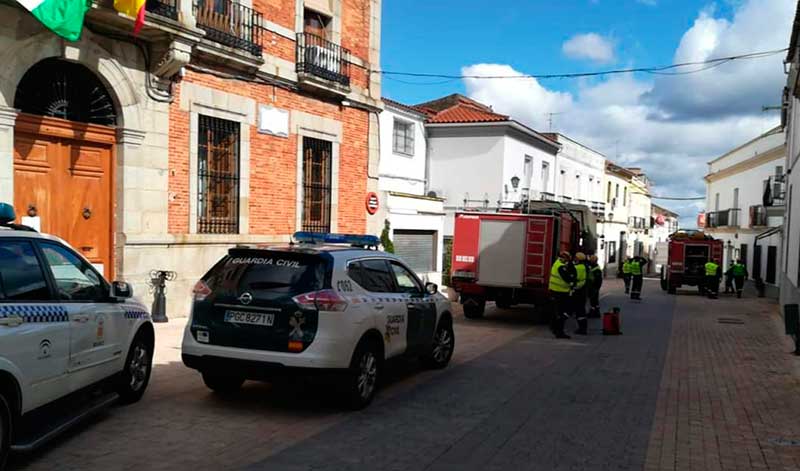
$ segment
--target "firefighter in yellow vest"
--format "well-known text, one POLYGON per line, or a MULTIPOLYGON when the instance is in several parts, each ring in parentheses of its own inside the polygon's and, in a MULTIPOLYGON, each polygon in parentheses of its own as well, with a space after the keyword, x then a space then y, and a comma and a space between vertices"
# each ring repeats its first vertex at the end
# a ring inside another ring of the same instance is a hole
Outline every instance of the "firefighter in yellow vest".
POLYGON ((598 257, 592 254, 589 258, 589 274, 587 282, 587 291, 590 305, 589 318, 601 318, 599 300, 599 293, 601 289, 603 281, 603 271, 598 262, 598 257))
POLYGON ((630 290, 631 278, 631 259, 627 257, 626 258, 622 266, 622 270, 623 278, 625 289, 625 294, 629 294, 630 290))
POLYGON ((636 300, 641 300, 641 294, 643 282, 644 267, 650 262, 642 256, 637 256, 630 260, 631 283, 630 298, 636 300))
POLYGON ((549 290, 553 308, 551 320, 551 330, 557 338, 569 339, 570 338, 564 331, 565 322, 573 308, 572 303, 572 295, 577 282, 577 273, 575 267, 572 263, 570 253, 566 251, 562 251, 551 269, 549 281, 549 290))
POLYGON ((718 295, 720 278, 721 276, 721 268, 718 264, 711 260, 709 260, 705 265, 705 289, 707 294, 710 299, 716 299, 718 295))
POLYGON ((578 329, 574 333, 578 335, 587 335, 587 331, 588 323, 586 310, 587 292, 587 285, 589 270, 586 255, 581 252, 577 252, 573 262, 576 272, 576 286, 572 297, 573 307, 573 313, 578 325, 578 329))
POLYGON ((732 268, 732 274, 736 289, 737 297, 741 299, 745 280, 748 278, 748 273, 745 265, 743 264, 741 259, 736 261, 732 268))

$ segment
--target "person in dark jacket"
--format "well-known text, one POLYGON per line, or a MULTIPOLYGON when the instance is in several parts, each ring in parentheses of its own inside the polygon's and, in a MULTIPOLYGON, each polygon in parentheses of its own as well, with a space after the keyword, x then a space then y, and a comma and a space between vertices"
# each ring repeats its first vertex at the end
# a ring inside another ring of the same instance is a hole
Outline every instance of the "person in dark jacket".
POLYGON ((598 257, 592 254, 589 258, 589 277, 588 281, 589 285, 588 292, 590 307, 589 318, 600 318, 601 314, 599 300, 599 293, 601 289, 603 281, 603 270, 598 264, 598 257))
POLYGON ((577 273, 571 257, 570 253, 566 251, 562 251, 551 269, 549 283, 549 291, 553 308, 551 320, 551 329, 555 336, 560 339, 568 339, 571 337, 564 332, 565 322, 574 308, 572 296, 577 284, 577 273))
POLYGON ((735 264, 731 267, 732 277, 735 283, 737 297, 741 299, 745 280, 748 278, 748 273, 746 267, 742 261, 743 260, 737 260, 735 264))
POLYGON ((636 300, 641 300, 641 294, 643 283, 643 277, 645 266, 649 264, 648 260, 640 256, 635 256, 631 261, 631 274, 632 278, 631 283, 630 298, 636 300))
POLYGON ((734 273, 733 275, 734 260, 730 260, 728 269, 724 272, 725 278, 725 289, 724 293, 726 294, 730 293, 734 293, 734 273))

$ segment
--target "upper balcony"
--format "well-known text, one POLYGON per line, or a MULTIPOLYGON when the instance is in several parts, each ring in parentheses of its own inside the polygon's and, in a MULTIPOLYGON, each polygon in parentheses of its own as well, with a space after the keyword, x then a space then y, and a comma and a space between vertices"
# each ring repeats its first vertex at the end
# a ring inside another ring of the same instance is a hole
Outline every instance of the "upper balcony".
POLYGON ((312 85, 343 94, 350 91, 350 67, 351 55, 349 50, 322 37, 309 33, 297 33, 296 40, 296 71, 300 82, 312 85))
POLYGON ((263 19, 261 13, 253 9, 230 0, 197 0, 192 4, 197 27, 206 32, 205 38, 228 47, 244 51, 254 56, 260 57, 262 53, 262 31, 263 19))
POLYGON ((736 228, 740 227, 739 217, 740 209, 734 209, 725 210, 706 213, 706 228, 720 228, 729 227, 736 228))
POLYGON ((648 218, 632 216, 629 219, 629 228, 642 230, 649 229, 649 223, 648 218))

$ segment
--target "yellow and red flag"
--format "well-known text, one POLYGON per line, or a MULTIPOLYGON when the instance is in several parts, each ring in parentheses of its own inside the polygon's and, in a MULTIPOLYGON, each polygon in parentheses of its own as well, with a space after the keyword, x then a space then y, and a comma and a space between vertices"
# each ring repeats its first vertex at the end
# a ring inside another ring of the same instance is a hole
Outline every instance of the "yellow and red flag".
POLYGON ((114 0, 114 8, 119 12, 135 18, 133 33, 134 35, 138 34, 144 24, 145 12, 145 6, 146 0, 114 0))

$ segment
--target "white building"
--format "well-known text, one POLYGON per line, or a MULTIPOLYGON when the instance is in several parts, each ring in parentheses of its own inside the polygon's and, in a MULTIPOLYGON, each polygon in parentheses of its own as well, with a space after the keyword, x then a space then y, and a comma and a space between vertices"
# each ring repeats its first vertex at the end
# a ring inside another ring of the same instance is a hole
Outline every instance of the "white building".
POLYGON ((709 162, 706 179, 706 193, 705 232, 725 242, 724 259, 725 268, 731 260, 740 259, 745 263, 752 278, 761 278, 769 285, 780 285, 777 273, 781 258, 780 252, 783 218, 782 182, 786 155, 784 132, 781 127, 777 127, 709 162))
POLYGON ((676 232, 679 228, 679 215, 667 209, 655 204, 651 204, 651 228, 650 233, 652 245, 649 258, 651 261, 651 270, 656 273, 660 273, 661 269, 661 262, 666 263, 667 251, 666 243, 668 242, 670 235, 676 232))
MULTIPOLYGON (((603 185, 606 159, 604 155, 560 133, 545 133, 544 135, 560 144, 561 148, 556 159, 555 183, 553 193, 542 195, 546 198, 551 197, 559 201, 573 203, 587 206, 600 221, 604 218, 606 206, 603 185)), ((604 266, 606 258, 604 244, 598 242, 597 253, 600 265, 604 266)))
POLYGON ((606 274, 613 275, 621 269, 620 261, 627 257, 638 255, 648 257, 653 247, 650 231, 651 200, 649 190, 649 182, 640 169, 627 169, 610 162, 606 162, 603 185, 605 196, 605 216, 597 227, 605 250, 606 274))
POLYGON ((453 236, 453 212, 465 207, 489 208, 508 207, 527 199, 540 199, 543 194, 553 194, 556 155, 560 147, 558 143, 507 116, 493 112, 491 108, 459 94, 454 94, 443 98, 414 106, 428 115, 426 126, 428 142, 428 172, 429 192, 445 199, 445 236, 453 236))
MULTIPOLYGON (((780 294, 780 304, 800 304, 800 171, 793 172, 800 156, 800 86, 798 82, 800 74, 800 51, 798 47, 800 36, 800 23, 795 21, 789 44, 789 48, 786 60, 790 67, 784 94, 784 110, 782 118, 786 136, 786 157, 784 166, 785 172, 784 180, 786 200, 785 207, 785 224, 783 242, 781 249, 782 263, 779 264, 780 294), (796 186, 799 191, 794 191, 796 186)), ((800 2, 798 2, 798 13, 800 16, 800 2)))
POLYGON ((390 235, 397 255, 401 256, 422 278, 435 283, 441 284, 444 225, 443 199, 426 195, 427 147, 424 123, 426 116, 413 108, 385 98, 385 110, 379 115, 380 131, 380 156, 378 185, 380 202, 380 213, 390 225, 390 235))

